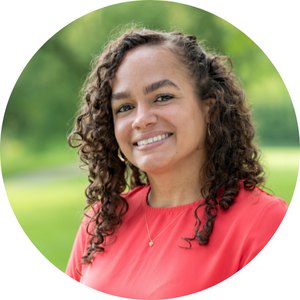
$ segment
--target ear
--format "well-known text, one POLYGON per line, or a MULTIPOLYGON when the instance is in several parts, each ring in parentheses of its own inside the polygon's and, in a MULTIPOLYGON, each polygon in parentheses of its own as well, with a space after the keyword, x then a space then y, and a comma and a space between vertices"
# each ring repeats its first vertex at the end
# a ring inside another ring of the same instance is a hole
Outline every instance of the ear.
POLYGON ((207 123, 210 123, 209 113, 210 109, 214 104, 216 100, 215 98, 209 98, 207 99, 206 99, 202 102, 206 120, 207 123))

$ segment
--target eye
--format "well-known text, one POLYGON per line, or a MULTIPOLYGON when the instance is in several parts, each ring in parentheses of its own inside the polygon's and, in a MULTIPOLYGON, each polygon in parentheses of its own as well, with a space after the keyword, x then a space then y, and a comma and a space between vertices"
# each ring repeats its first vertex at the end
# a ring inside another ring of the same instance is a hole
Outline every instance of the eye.
POLYGON ((132 109, 133 107, 133 106, 126 104, 121 106, 117 109, 116 113, 121 113, 126 112, 132 109))
POLYGON ((172 96, 167 94, 163 94, 165 95, 159 95, 156 99, 157 102, 165 102, 175 97, 172 96))

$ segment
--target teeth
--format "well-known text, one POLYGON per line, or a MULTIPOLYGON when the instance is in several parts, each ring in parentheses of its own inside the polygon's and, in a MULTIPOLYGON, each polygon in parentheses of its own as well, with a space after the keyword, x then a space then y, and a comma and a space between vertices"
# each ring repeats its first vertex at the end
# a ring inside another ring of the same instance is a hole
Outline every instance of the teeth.
POLYGON ((159 135, 152 138, 146 139, 148 140, 144 140, 137 142, 138 147, 139 146, 141 145, 145 145, 161 140, 166 138, 171 135, 169 134, 162 134, 164 135, 159 135))

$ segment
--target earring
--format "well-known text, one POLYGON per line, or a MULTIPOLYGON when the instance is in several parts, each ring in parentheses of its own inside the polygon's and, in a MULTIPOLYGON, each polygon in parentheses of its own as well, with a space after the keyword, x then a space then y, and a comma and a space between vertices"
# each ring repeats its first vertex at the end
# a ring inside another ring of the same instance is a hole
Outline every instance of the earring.
POLYGON ((210 137, 211 135, 210 128, 210 124, 209 122, 207 126, 208 134, 210 137))
POLYGON ((128 160, 125 156, 125 158, 122 157, 120 148, 118 148, 118 156, 121 161, 126 163, 128 160))

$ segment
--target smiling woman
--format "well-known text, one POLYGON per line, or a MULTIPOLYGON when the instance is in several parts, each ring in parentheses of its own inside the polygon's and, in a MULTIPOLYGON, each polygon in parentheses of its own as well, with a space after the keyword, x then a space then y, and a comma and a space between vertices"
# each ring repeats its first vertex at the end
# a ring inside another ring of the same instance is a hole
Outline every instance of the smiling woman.
MULTIPOLYGON (((155 173, 152 183, 163 180, 172 181, 179 175, 189 180, 190 184, 194 182, 196 194, 190 200, 198 196, 200 191, 198 173, 206 158, 206 153, 204 145, 206 137, 209 107, 214 102, 209 99, 199 102, 196 95, 193 81, 190 77, 186 68, 170 50, 157 46, 150 46, 144 45, 129 52, 124 58, 112 82, 112 107, 114 119, 114 128, 117 141, 123 153, 133 165, 147 173, 148 179, 155 173), (118 95, 123 95, 121 99, 118 95)), ((167 197, 162 203, 161 197, 156 206, 162 206, 165 200, 164 206, 168 207, 182 204, 181 200, 167 197)), ((180 199, 182 195, 177 194, 180 199)))
POLYGON ((243 91, 238 85, 226 62, 229 58, 206 53, 193 37, 176 32, 167 33, 143 29, 128 31, 110 43, 105 51, 96 59, 93 69, 84 86, 85 100, 81 113, 77 118, 74 131, 69 137, 69 144, 73 147, 78 147, 81 160, 89 167, 89 184, 86 190, 88 210, 77 235, 66 272, 69 276, 94 289, 114 295, 128 298, 157 299, 179 297, 206 289, 224 280, 242 268, 258 254, 270 239, 280 224, 288 208, 284 201, 261 190, 258 186, 264 182, 263 170, 259 162, 258 150, 253 143, 255 133, 243 91), (124 192, 129 184, 129 192, 124 192))

